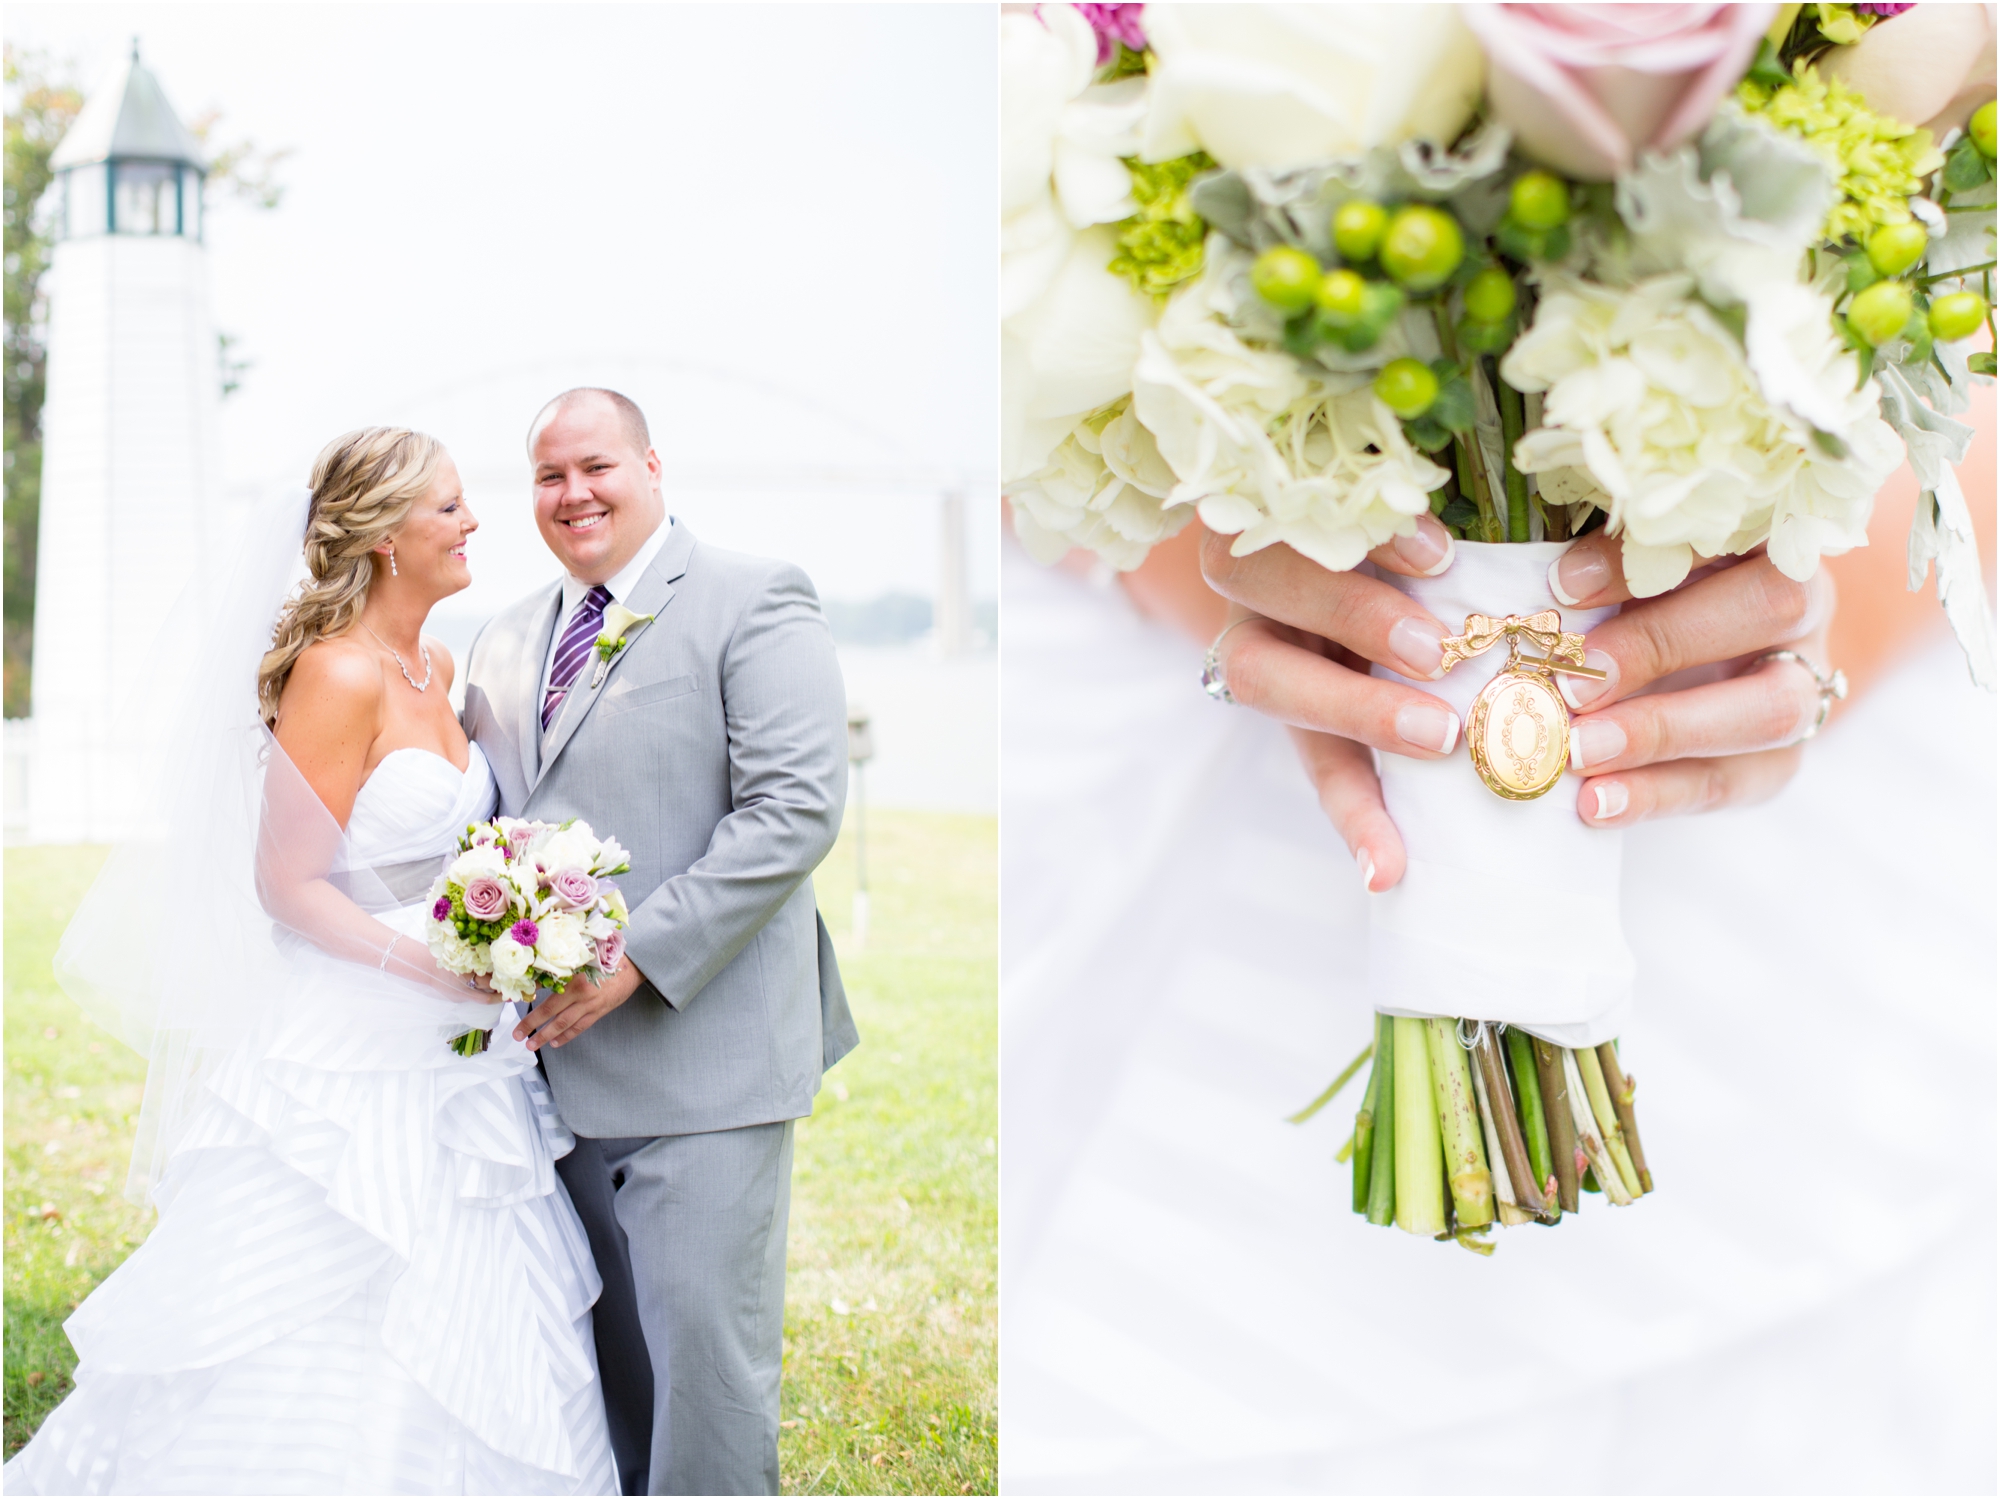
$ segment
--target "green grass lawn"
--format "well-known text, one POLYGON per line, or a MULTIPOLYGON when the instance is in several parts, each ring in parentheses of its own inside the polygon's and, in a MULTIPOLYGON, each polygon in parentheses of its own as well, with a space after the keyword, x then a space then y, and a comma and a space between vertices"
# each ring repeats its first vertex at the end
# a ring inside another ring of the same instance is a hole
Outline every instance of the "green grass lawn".
MULTIPOLYGON (((876 811, 868 819, 872 919, 866 950, 854 950, 849 929, 855 858, 849 829, 817 877, 821 907, 836 941, 863 1044, 828 1075, 813 1116, 798 1126, 790 1239, 781 1456, 786 1493, 996 1493, 997 1180, 996 1093, 997 826, 994 818, 876 811)), ((55 985, 49 967, 58 935, 102 859, 101 849, 14 848, 5 854, 5 1446, 11 1456, 68 1389, 74 1358, 59 1325, 73 1307, 145 1237, 152 1216, 121 1198, 144 1063, 84 1019, 55 985)))

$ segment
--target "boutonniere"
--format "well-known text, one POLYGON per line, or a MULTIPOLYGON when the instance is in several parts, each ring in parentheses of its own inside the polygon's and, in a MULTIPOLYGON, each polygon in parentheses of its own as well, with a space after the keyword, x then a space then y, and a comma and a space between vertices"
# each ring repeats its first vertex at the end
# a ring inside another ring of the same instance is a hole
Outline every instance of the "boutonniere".
POLYGON ((595 645, 598 661, 591 684, 593 690, 601 684, 613 660, 627 645, 626 635, 634 626, 652 621, 656 617, 651 614, 638 614, 619 604, 613 603, 605 608, 603 618, 604 630, 596 637, 595 645))

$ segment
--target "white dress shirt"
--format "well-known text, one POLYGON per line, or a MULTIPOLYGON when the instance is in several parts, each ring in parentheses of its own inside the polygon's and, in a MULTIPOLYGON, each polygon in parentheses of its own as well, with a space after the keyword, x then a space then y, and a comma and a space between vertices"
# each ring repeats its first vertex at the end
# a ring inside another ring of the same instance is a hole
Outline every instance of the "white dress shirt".
MULTIPOLYGON (((650 535, 630 561, 603 584, 614 602, 625 604, 665 543, 674 524, 670 514, 650 535)), ((570 620, 592 585, 566 572, 562 582, 562 603, 556 628, 552 631, 540 679, 540 690, 536 699, 538 706, 546 700, 557 647, 566 632, 570 620)), ((563 719, 560 709, 544 734, 551 732, 563 719)))

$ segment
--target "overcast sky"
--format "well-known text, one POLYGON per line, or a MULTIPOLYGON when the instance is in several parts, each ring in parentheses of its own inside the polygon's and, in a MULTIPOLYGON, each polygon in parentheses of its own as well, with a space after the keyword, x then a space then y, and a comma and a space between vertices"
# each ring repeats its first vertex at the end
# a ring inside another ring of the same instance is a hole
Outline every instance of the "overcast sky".
POLYGON ((215 316, 253 367, 223 409, 224 466, 233 494, 303 477, 320 445, 347 428, 383 420, 426 425, 453 450, 486 527, 475 541, 473 605, 491 610, 549 573, 530 523, 521 436, 539 400, 570 383, 614 383, 641 399, 676 482, 669 504, 710 541, 796 558, 832 597, 865 598, 892 586, 931 594, 936 571, 935 491, 956 476, 971 486, 974 593, 994 594, 997 364, 993 211, 996 151, 995 12, 986 6, 728 6, 424 4, 11 5, 6 12, 7 39, 72 65, 87 91, 114 66, 133 36, 183 119, 221 109, 217 139, 288 148, 283 206, 266 214, 213 198, 209 234, 215 316))

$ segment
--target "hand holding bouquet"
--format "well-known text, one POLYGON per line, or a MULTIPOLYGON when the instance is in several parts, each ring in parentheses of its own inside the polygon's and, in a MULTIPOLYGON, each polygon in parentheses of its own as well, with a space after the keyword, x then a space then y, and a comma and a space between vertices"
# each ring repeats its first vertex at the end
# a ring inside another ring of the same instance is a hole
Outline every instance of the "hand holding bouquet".
MULTIPOLYGON (((528 1005, 541 988, 560 990, 578 973, 598 984, 621 967, 629 912, 621 892, 609 879, 630 869, 628 856, 614 839, 601 839, 580 819, 558 824, 502 817, 469 826, 458 843, 458 853, 433 887, 427 945, 440 965, 453 973, 488 978, 498 994, 528 1005)), ((490 1033, 473 1030, 452 1044, 467 1057, 485 1049, 490 1033)))

